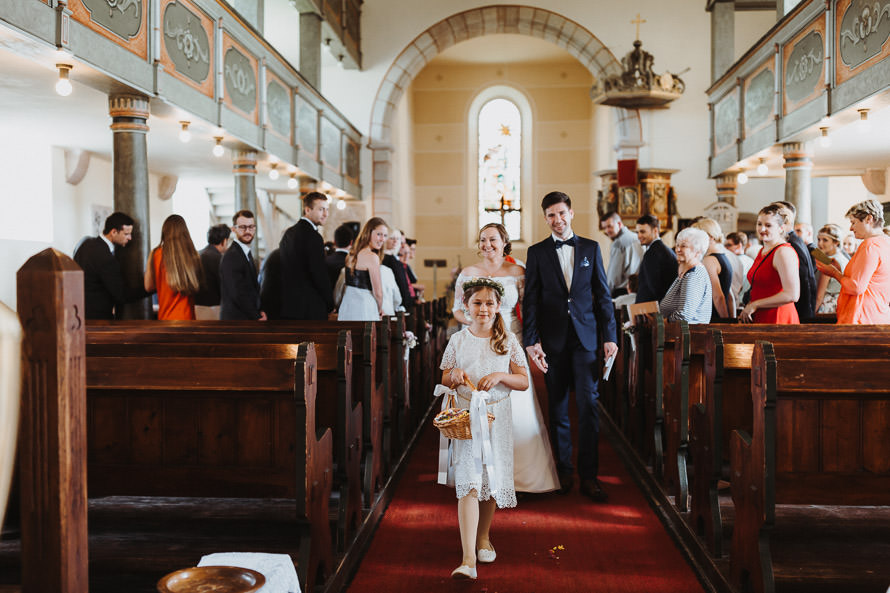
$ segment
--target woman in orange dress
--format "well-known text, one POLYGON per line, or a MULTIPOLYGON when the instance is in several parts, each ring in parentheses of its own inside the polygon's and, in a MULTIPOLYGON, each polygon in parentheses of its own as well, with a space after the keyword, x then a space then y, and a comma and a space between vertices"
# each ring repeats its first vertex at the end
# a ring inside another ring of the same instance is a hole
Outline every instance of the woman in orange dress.
POLYGON ((149 255, 144 278, 145 289, 150 293, 157 291, 158 297, 158 320, 195 320, 194 295, 198 292, 202 273, 200 258, 194 246, 184 219, 180 216, 175 214, 168 217, 163 224, 161 234, 161 243, 149 255))
POLYGON ((883 206, 877 200, 866 200, 855 205, 848 210, 846 217, 850 219, 853 233, 861 242, 842 273, 837 267, 816 262, 819 271, 834 278, 840 282, 841 286, 837 304, 837 324, 890 324, 890 238, 883 233, 883 206))
POLYGON ((790 213, 782 204, 771 204, 760 210, 757 221, 757 232, 763 246, 749 271, 747 276, 751 286, 750 300, 739 315, 739 321, 746 323, 799 324, 799 319, 794 303, 799 299, 800 285, 798 270, 799 264, 796 252, 786 240, 783 229, 790 219, 790 213))

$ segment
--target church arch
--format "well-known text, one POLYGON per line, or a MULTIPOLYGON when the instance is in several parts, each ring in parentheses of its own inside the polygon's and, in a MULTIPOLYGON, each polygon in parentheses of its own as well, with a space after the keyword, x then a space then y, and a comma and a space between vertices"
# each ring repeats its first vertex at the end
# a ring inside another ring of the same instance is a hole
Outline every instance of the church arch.
MULTIPOLYGON (((406 89, 425 66, 442 51, 460 42, 486 35, 505 33, 528 35, 549 41, 563 48, 583 65, 597 78, 621 73, 621 64, 606 46, 583 26, 554 12, 537 7, 508 5, 490 5, 457 13, 433 25, 416 37, 393 61, 378 89, 372 108, 369 147, 373 153, 372 206, 374 213, 387 219, 391 218, 393 210, 392 148, 392 128, 396 107, 406 89)), ((617 109, 616 118, 617 146, 627 159, 641 144, 642 128, 638 111, 617 109)))

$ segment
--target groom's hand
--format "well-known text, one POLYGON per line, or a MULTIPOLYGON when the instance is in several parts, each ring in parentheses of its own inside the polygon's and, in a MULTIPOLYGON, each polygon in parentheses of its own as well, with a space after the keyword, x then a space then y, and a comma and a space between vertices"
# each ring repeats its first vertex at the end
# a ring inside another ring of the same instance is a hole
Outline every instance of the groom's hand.
POLYGON ((611 357, 616 355, 618 351, 618 345, 614 342, 605 342, 603 347, 605 359, 609 359, 611 357))
POLYGON ((540 341, 534 345, 526 348, 529 357, 541 372, 547 373, 548 365, 545 359, 545 354, 541 346, 540 341))

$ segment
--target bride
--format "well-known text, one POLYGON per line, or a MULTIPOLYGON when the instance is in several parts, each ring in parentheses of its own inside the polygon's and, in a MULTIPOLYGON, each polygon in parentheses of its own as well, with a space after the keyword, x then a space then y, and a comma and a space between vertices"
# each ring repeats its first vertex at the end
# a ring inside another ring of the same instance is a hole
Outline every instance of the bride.
MULTIPOLYGON (((513 415, 514 459, 514 481, 516 491, 537 493, 557 490, 559 486, 558 477, 540 407, 535 396, 531 380, 526 391, 513 391, 511 395, 513 415)), ((511 246, 505 227, 497 222, 484 225, 479 233, 478 244, 483 260, 462 270, 457 279, 455 294, 460 296, 463 283, 471 278, 480 277, 494 278, 504 286, 505 292, 500 308, 500 312, 508 329, 522 342, 522 332, 521 323, 516 315, 516 305, 521 300, 524 283, 524 269, 516 264, 504 260, 510 254, 511 246)), ((456 295, 453 311, 454 316, 462 325, 468 325, 470 320, 463 309, 461 299, 456 295)))

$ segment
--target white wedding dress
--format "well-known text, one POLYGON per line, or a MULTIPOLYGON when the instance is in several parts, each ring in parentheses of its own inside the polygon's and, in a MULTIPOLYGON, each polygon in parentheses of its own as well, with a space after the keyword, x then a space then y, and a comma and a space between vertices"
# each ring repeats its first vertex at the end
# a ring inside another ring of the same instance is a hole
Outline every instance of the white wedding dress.
MULTIPOLYGON (((514 483, 516 491, 534 493, 547 492, 559 489, 559 482, 547 430, 544 424, 541 409, 535 396, 533 384, 526 357, 525 364, 529 379, 529 388, 524 391, 513 391, 511 395, 512 405, 514 451, 514 483)), ((516 306, 521 300, 524 278, 516 276, 489 277, 503 285, 505 293, 499 310, 509 331, 511 331, 522 344, 522 329, 521 324, 515 313, 516 306)), ((461 273, 457 279, 456 284, 454 310, 463 310, 463 304, 461 300, 463 283, 471 278, 461 273)))

